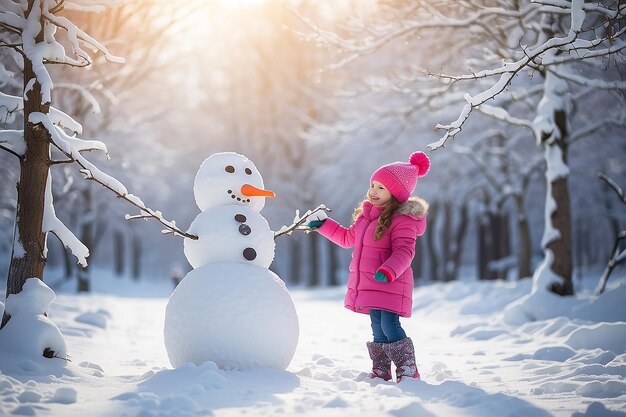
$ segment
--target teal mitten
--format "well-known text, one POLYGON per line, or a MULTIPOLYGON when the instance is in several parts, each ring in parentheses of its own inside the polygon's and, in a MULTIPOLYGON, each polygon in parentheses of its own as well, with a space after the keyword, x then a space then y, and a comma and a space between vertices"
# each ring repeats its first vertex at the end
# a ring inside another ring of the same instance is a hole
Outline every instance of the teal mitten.
POLYGON ((376 280, 380 282, 389 282, 389 280, 385 274, 381 271, 377 271, 374 277, 375 279, 376 280))
POLYGON ((307 224, 308 227, 314 230, 320 227, 321 227, 325 220, 313 220, 307 224))

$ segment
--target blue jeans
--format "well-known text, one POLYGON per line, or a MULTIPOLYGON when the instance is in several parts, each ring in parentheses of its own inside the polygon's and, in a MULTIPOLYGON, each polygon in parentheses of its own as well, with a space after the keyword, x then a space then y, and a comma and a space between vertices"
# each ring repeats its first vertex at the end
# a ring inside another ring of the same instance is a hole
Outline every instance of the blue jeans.
POLYGON ((398 314, 383 310, 376 310, 372 309, 370 312, 371 325, 373 333, 374 342, 381 343, 392 343, 402 339, 406 338, 406 334, 402 328, 400 322, 400 317, 398 314))

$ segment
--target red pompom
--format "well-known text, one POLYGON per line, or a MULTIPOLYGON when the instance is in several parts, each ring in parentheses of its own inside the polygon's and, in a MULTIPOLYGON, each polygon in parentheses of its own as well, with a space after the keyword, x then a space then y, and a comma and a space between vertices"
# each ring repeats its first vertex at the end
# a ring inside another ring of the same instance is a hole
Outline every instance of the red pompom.
POLYGON ((428 156, 423 152, 419 151, 412 154, 409 159, 410 164, 417 166, 418 170, 418 177, 422 177, 426 175, 429 170, 430 166, 430 160, 428 156))

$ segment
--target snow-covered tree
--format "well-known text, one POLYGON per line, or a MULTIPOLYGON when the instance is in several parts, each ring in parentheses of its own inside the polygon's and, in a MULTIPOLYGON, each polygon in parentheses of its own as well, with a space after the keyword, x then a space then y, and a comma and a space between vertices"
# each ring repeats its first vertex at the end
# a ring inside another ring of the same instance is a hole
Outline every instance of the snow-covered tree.
POLYGON ((516 137, 508 141, 503 130, 491 129, 484 133, 485 137, 494 141, 479 140, 477 146, 473 148, 461 146, 454 146, 453 150, 458 153, 466 155, 479 169, 482 176, 494 191, 493 204, 493 209, 499 212, 509 199, 514 203, 518 242, 517 247, 517 275, 518 279, 532 276, 532 268, 531 257, 533 253, 529 219, 527 213, 527 192, 532 176, 543 168, 543 159, 538 155, 530 157, 526 155, 520 155, 520 151, 515 146, 525 138, 516 137))
MULTIPOLYGON (((24 0, 4 2, 0 8, 0 25, 10 36, 3 36, 3 45, 19 52, 17 66, 23 73, 23 95, 10 95, 0 91, 0 107, 11 113, 22 113, 23 129, 3 129, 0 133, 0 148, 18 158, 20 165, 14 238, 7 285, 7 295, 20 292, 25 281, 33 276, 42 280, 47 253, 47 236, 49 232, 55 234, 65 246, 69 247, 81 266, 87 265, 88 249, 57 217, 53 203, 51 167, 59 164, 76 163, 84 177, 100 184, 139 209, 141 217, 154 217, 173 232, 184 234, 171 222, 164 220, 160 212, 147 208, 139 198, 129 193, 122 183, 102 171, 82 154, 89 151, 108 151, 102 142, 79 138, 83 127, 68 115, 52 105, 53 80, 46 65, 59 64, 86 68, 92 61, 91 55, 82 48, 86 47, 103 55, 109 62, 124 63, 122 59, 111 54, 105 46, 74 24, 63 14, 63 10, 102 11, 104 7, 115 4, 115 0, 84 1, 24 0)), ((3 325, 11 318, 5 314, 3 325)))
MULTIPOLYGON (((400 120, 400 128, 417 115, 424 106, 433 102, 433 97, 445 97, 438 104, 447 109, 461 98, 462 109, 454 121, 436 124, 444 134, 428 146, 433 150, 441 148, 468 126, 475 110, 511 125, 530 129, 545 153, 547 193, 545 207, 545 224, 542 242, 544 261, 535 272, 533 291, 549 289, 563 295, 572 294, 571 225, 568 180, 568 139, 577 132, 572 132, 573 121, 571 115, 573 93, 593 89, 608 93, 626 90, 626 84, 618 78, 618 64, 626 47, 624 18, 626 5, 619 1, 585 2, 581 0, 506 0, 456 1, 443 0, 439 1, 393 2, 380 3, 377 18, 346 23, 346 34, 339 34, 324 30, 303 15, 303 21, 307 22, 315 40, 343 52, 336 66, 345 66, 371 54, 383 56, 393 49, 400 50, 403 44, 414 45, 422 37, 431 43, 422 43, 421 47, 432 48, 426 60, 423 52, 416 54, 414 69, 390 74, 377 82, 378 88, 405 93, 413 101, 399 110, 389 109, 378 114, 400 120), (420 72, 431 68, 428 74, 443 82, 437 87, 432 86, 420 72), (451 75, 437 65, 446 65, 451 71, 463 71, 470 65, 470 73, 462 75, 451 75), (532 80, 517 75, 528 73, 532 80), (524 103, 533 103, 530 110, 524 103)), ((624 112, 622 99, 618 111, 624 112)), ((609 124, 598 126, 605 130, 609 124)))

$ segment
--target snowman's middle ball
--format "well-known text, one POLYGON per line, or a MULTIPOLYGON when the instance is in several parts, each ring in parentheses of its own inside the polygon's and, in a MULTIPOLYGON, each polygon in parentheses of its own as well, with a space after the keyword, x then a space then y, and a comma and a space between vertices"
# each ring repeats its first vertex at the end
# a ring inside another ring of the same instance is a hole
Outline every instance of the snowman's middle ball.
POLYGON ((257 212, 241 205, 230 204, 211 208, 199 214, 190 226, 189 232, 198 236, 198 240, 184 239, 184 254, 194 269, 212 262, 240 262, 268 268, 273 260, 275 252, 274 236, 266 219, 257 212))

